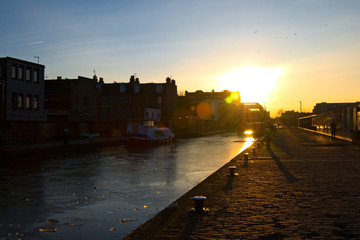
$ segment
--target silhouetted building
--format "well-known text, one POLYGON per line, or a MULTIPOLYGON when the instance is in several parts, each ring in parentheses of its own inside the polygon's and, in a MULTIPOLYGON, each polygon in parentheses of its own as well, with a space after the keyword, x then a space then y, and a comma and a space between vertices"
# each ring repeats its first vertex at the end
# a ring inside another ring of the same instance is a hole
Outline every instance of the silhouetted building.
POLYGON ((313 112, 314 114, 318 114, 333 111, 342 108, 344 108, 349 107, 354 105, 354 103, 331 103, 323 102, 321 103, 317 103, 314 107, 313 112))
POLYGON ((219 92, 204 92, 202 91, 190 92, 185 91, 185 96, 179 96, 179 102, 177 110, 174 116, 176 134, 192 134, 223 130, 235 127, 240 118, 240 96, 239 92, 231 92, 227 91, 219 92))
POLYGON ((281 114, 280 121, 286 126, 290 126, 288 127, 294 126, 294 127, 298 126, 298 119, 303 117, 311 115, 310 113, 300 112, 296 112, 293 110, 291 111, 285 111, 285 112, 281 114))
POLYGON ((262 105, 258 103, 243 103, 242 105, 242 109, 243 119, 244 121, 249 123, 254 122, 264 122, 266 117, 266 115, 264 109, 262 105))
POLYGON ((56 121, 82 121, 86 122, 91 121, 99 121, 100 97, 101 86, 98 82, 97 77, 89 78, 79 76, 77 79, 63 79, 59 77, 53 80, 45 80, 45 108, 47 112, 49 120, 56 121))
POLYGON ((0 120, 7 121, 42 121, 46 120, 46 116, 44 113, 44 74, 45 66, 43 65, 9 57, 0 58, 0 84, 1 88, 0 95, 0 120))
POLYGON ((329 111, 317 113, 312 115, 299 118, 299 127, 315 130, 321 132, 330 134, 332 125, 334 122, 336 126, 336 136, 339 137, 354 141, 360 141, 360 105, 358 101, 353 103, 333 103, 329 104, 325 103, 317 104, 314 108, 315 111, 319 111, 321 105, 322 110, 329 109, 329 111))
POLYGON ((173 116, 175 110, 177 98, 177 87, 175 81, 169 78, 167 78, 165 83, 147 83, 141 84, 139 78, 135 78, 135 76, 131 76, 129 82, 125 83, 103 83, 101 86, 101 106, 100 117, 102 121, 113 121, 142 120, 151 120, 159 124, 163 124, 171 127, 172 116, 173 116))

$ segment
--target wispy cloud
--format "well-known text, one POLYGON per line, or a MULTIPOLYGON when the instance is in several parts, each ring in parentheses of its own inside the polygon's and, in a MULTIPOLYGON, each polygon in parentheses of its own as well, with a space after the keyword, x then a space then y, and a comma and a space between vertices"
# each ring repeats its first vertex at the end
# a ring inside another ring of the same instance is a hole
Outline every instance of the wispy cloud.
POLYGON ((1 48, 0 49, 6 49, 20 47, 28 46, 32 45, 36 45, 45 43, 45 41, 34 41, 36 42, 31 42, 23 44, 9 46, 1 48))
POLYGON ((37 42, 32 42, 20 45, 18 46, 22 46, 35 45, 44 43, 44 41, 35 41, 37 42))

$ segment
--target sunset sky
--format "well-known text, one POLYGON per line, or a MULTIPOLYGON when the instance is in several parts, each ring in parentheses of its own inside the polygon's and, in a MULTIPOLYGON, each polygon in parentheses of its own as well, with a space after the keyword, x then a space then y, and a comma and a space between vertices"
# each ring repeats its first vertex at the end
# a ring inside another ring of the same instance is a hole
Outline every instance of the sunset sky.
POLYGON ((79 76, 92 77, 94 71, 107 82, 128 82, 131 75, 135 72, 141 83, 152 82, 164 82, 169 75, 176 80, 179 92, 200 90, 207 91, 221 91, 225 89, 232 91, 239 91, 243 102, 254 101, 261 103, 275 116, 279 109, 300 111, 300 100, 304 111, 312 111, 314 104, 321 102, 351 102, 360 101, 360 0, 354 0, 248 0, 113 0, 109 1, 77 0, 48 1, 44 0, 2 0, 0 11, 0 57, 7 56, 37 62, 35 56, 39 56, 40 63, 46 65, 46 77, 51 79, 60 76, 73 79, 79 76))

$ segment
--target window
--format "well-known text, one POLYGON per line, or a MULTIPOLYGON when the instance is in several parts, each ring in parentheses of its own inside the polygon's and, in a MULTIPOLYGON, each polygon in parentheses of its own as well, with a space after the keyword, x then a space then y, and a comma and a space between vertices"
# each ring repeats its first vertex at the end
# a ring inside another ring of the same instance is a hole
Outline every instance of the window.
POLYGON ((157 93, 161 93, 162 91, 162 84, 156 84, 156 91, 157 93))
POLYGON ((13 110, 17 109, 17 93, 12 93, 12 108, 13 110))
POLYGON ((34 110, 38 110, 39 108, 39 96, 37 95, 35 95, 33 101, 33 108, 34 110))
POLYGON ((35 69, 34 72, 34 81, 33 79, 34 83, 38 83, 39 81, 39 73, 38 69, 35 69))
POLYGON ((16 79, 16 66, 14 63, 12 66, 12 78, 15 79, 16 79))
POLYGON ((124 93, 126 89, 126 85, 123 83, 122 82, 119 86, 119 89, 120 93, 124 93))
POLYGON ((24 94, 20 93, 18 95, 18 107, 17 105, 18 109, 23 109, 23 104, 24 94))
POLYGON ((157 97, 157 104, 159 104, 159 106, 162 102, 162 98, 161 97, 157 97))
POLYGON ((84 105, 89 105, 90 104, 89 97, 84 97, 84 105))
POLYGON ((26 70, 26 81, 30 82, 31 80, 31 68, 27 67, 26 70))
POLYGON ((139 93, 140 91, 140 85, 139 84, 135 84, 134 87, 134 93, 139 93))
POLYGON ((19 66, 18 69, 18 78, 19 80, 23 80, 23 66, 19 66))
POLYGON ((26 108, 27 110, 31 110, 31 96, 32 95, 28 94, 26 96, 26 108))

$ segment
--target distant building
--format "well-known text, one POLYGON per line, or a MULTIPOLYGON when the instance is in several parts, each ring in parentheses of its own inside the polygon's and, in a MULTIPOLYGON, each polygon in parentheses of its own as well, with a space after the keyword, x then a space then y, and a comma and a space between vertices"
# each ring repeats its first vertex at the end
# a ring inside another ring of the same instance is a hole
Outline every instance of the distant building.
POLYGON ((99 121, 100 99, 100 95, 101 87, 96 76, 89 78, 79 76, 77 79, 63 79, 62 77, 52 80, 45 80, 45 108, 47 112, 49 121, 81 121, 85 122, 94 121, 99 121))
POLYGON ((242 109, 243 119, 244 121, 249 123, 254 122, 264 122, 265 120, 266 115, 264 109, 262 105, 258 103, 243 103, 242 105, 242 109))
POLYGON ((302 112, 296 112, 293 110, 291 111, 286 111, 282 113, 280 119, 283 124, 290 127, 291 126, 298 126, 298 119, 303 117, 311 115, 310 113, 302 112))
POLYGON ((44 111, 44 76, 45 66, 43 65, 9 57, 0 58, 0 85, 1 89, 0 94, 0 120, 5 121, 43 121, 47 119, 44 111))
POLYGON ((360 142, 360 102, 346 103, 318 103, 314 108, 314 114, 309 116, 305 116, 298 119, 299 127, 318 131, 319 132, 326 133, 330 135, 331 130, 331 126, 335 121, 336 127, 336 136, 342 138, 353 141, 360 142))
POLYGON ((318 103, 314 106, 313 111, 314 114, 317 114, 324 113, 336 110, 342 108, 351 107, 349 106, 354 106, 355 103, 333 103, 321 102, 323 103, 318 103))
POLYGON ((199 90, 195 92, 185 92, 185 96, 179 96, 177 112, 174 116, 176 130, 181 134, 189 134, 204 133, 214 131, 223 130, 235 127, 235 126, 240 119, 240 108, 241 98, 239 92, 231 92, 227 91, 219 92, 211 91, 213 92, 204 92, 199 90))
POLYGON ((226 90, 221 92, 214 92, 216 91, 208 92, 204 92, 199 90, 192 93, 185 91, 185 97, 189 105, 193 115, 196 115, 202 118, 209 118, 213 119, 217 121, 233 121, 238 116, 234 115, 237 111, 233 108, 239 106, 241 102, 241 98, 239 92, 230 92, 226 90), (199 104, 206 103, 211 108, 207 109, 202 109, 206 106, 199 104), (208 109, 210 112, 207 114, 208 109))

